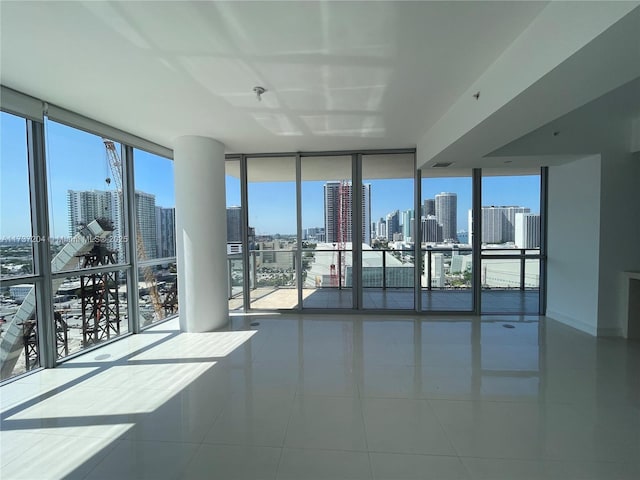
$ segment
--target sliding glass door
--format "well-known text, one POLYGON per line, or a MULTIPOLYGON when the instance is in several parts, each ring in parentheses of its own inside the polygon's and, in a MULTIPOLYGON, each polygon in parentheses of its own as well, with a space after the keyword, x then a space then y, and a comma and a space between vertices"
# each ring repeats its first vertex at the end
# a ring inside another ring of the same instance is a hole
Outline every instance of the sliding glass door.
POLYGON ((539 314, 541 225, 540 206, 540 174, 518 175, 505 175, 503 171, 484 169, 483 173, 482 186, 482 228, 481 293, 481 312, 489 314, 498 313, 539 314))
POLYGON ((227 211, 230 309, 291 310, 343 309, 436 312, 537 314, 542 306, 540 291, 544 255, 541 251, 544 224, 541 220, 541 174, 533 170, 504 176, 505 170, 441 168, 415 170, 415 153, 411 151, 337 152, 237 156, 227 162, 227 211), (246 173, 246 189, 241 183, 246 173))
POLYGON ((328 156, 324 157, 301 157, 301 217, 302 221, 301 258, 302 306, 309 309, 346 308, 353 308, 353 250, 352 173, 352 156, 328 156))
POLYGON ((295 265, 297 243, 296 176, 296 157, 248 157, 247 162, 248 232, 248 245, 250 289, 250 307, 257 309, 297 309, 298 299, 295 265))
POLYGON ((473 198, 472 177, 470 170, 451 170, 441 171, 432 169, 422 171, 421 192, 420 242, 422 255, 421 286, 421 302, 423 311, 469 312, 473 310, 473 237, 468 233, 471 231, 473 198))
POLYGON ((362 226, 363 230, 361 271, 362 285, 362 308, 373 309, 413 310, 414 306, 416 224, 417 218, 414 206, 414 188, 415 166, 414 154, 398 154, 394 155, 362 155, 362 226))

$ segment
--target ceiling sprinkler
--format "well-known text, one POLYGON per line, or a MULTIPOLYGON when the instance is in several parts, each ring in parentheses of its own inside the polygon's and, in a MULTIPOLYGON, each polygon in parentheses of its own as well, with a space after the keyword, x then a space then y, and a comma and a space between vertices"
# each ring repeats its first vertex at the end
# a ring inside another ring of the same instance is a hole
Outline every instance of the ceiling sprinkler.
POLYGON ((264 87, 260 86, 255 86, 253 89, 253 91, 256 95, 258 101, 261 101, 261 95, 265 93, 267 91, 264 87))

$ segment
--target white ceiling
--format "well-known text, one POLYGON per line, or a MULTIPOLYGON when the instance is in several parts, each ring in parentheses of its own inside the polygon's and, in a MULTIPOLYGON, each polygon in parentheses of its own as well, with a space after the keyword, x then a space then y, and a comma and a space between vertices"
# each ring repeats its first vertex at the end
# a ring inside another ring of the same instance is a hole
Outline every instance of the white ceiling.
MULTIPOLYGON (((513 172, 560 164, 616 147, 632 150, 630 137, 640 138, 640 133, 632 135, 632 128, 640 129, 640 85, 640 8, 637 2, 623 2, 576 4, 571 2, 560 7, 577 5, 575 9, 564 13, 569 15, 582 13, 592 6, 600 11, 591 12, 593 20, 604 11, 610 13, 617 7, 627 8, 606 26, 594 32, 592 37, 572 51, 564 60, 537 78, 528 77, 529 85, 513 94, 509 100, 487 111, 487 115, 473 124, 433 156, 424 154, 430 147, 422 142, 418 149, 418 165, 429 171, 436 162, 452 163, 454 168, 479 168, 513 172)), ((569 25, 552 15, 549 22, 560 26, 550 42, 521 45, 520 53, 507 71, 524 70, 535 61, 527 62, 525 55, 540 47, 562 49, 569 41, 560 34, 570 30, 569 25)), ((467 115, 474 115, 489 95, 483 94, 488 90, 509 90, 509 83, 494 78, 496 85, 489 83, 474 88, 482 88, 483 96, 476 102, 469 94, 462 97, 463 108, 456 120, 463 121, 467 115)), ((433 141, 435 126, 428 133, 433 141)), ((558 4, 554 3, 546 9, 545 13, 558 4)), ((548 32, 552 35, 551 26, 545 25, 548 32)))
POLYGON ((209 136, 224 142, 228 152, 265 152, 414 147, 425 130, 435 123, 546 6, 545 2, 85 2, 1 2, 1 79, 2 84, 172 148, 173 139, 184 134, 209 136), (260 84, 269 90, 258 103, 251 89, 260 84))
POLYGON ((557 158, 569 158, 582 157, 607 151, 628 142, 629 151, 634 151, 631 142, 632 136, 629 130, 635 126, 634 121, 640 117, 640 77, 581 107, 549 123, 489 154, 492 159, 499 162, 510 161, 521 162, 523 156, 534 157, 550 157, 557 162, 557 158))

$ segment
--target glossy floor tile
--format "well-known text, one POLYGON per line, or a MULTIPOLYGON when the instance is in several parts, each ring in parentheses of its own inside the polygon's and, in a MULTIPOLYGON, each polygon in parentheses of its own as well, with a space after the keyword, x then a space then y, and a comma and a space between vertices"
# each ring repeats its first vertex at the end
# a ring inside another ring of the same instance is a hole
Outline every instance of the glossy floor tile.
POLYGON ((349 479, 623 480, 640 478, 640 344, 616 339, 596 339, 548 319, 533 316, 433 317, 374 315, 233 315, 226 330, 202 334, 180 334, 176 319, 72 359, 55 369, 36 372, 0 387, 0 478, 151 479, 349 479))

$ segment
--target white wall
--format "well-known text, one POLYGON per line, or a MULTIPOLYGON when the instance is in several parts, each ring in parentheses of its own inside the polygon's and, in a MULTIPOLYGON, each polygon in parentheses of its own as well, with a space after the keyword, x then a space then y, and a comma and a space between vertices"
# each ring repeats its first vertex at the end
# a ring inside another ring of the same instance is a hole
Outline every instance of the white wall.
POLYGON ((598 154, 560 166, 549 168, 548 203, 547 316, 594 335, 598 332, 598 302, 601 199, 601 159, 598 154))
MULTIPOLYGON (((598 308, 599 315, 598 328, 598 336, 621 336, 623 332, 623 321, 626 321, 626 312, 623 304, 624 292, 627 286, 622 274, 625 271, 640 271, 640 155, 635 155, 619 150, 609 150, 602 153, 600 224, 600 256, 598 308)), ((622 146, 625 142, 621 140, 618 144, 622 146)))

